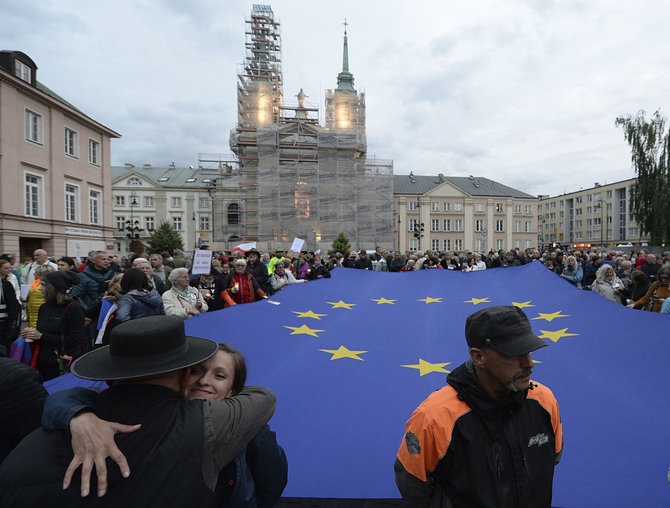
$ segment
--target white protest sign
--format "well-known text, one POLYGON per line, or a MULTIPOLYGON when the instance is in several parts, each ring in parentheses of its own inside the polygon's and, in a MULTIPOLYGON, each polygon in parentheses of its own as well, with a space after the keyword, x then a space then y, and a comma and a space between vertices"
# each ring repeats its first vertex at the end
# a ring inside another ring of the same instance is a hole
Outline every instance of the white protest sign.
POLYGON ((298 238, 294 238, 291 248, 289 250, 293 252, 300 253, 302 250, 303 245, 304 247, 304 240, 298 238))
POLYGON ((201 274, 206 274, 210 273, 211 267, 211 262, 212 252, 207 250, 195 250, 193 258, 192 275, 201 274))

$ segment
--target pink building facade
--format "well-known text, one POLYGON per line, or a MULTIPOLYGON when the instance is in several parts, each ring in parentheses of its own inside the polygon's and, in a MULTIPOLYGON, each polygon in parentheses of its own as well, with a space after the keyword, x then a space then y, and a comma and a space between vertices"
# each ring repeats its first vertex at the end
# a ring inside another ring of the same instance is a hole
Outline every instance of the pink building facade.
POLYGON ((113 229, 111 207, 111 193, 110 140, 121 135, 89 117, 36 80, 37 67, 30 57, 18 51, 0 51, 0 252, 23 256, 32 254, 35 249, 42 248, 51 256, 86 254, 91 249, 113 250, 113 229))

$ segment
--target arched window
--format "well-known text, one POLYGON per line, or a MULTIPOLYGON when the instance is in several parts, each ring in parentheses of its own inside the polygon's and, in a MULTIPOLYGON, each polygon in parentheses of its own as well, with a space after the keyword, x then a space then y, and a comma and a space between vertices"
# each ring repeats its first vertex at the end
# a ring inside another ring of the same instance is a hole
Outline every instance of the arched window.
POLYGON ((132 177, 127 180, 126 184, 130 186, 140 186, 142 185, 142 181, 137 177, 132 177))
POLYGON ((231 203, 227 208, 227 221, 229 225, 236 224, 240 224, 240 206, 236 203, 231 203))

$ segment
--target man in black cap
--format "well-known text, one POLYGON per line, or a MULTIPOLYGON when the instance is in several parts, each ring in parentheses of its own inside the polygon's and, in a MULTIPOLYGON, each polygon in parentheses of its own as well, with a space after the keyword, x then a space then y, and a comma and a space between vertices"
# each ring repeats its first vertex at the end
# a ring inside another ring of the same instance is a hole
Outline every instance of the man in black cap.
MULTIPOLYGON (((110 345, 93 351, 73 362, 71 372, 84 379, 105 380, 112 386, 98 395, 89 391, 90 404, 76 408, 85 411, 70 420, 71 435, 65 431, 47 432, 40 428, 25 438, 0 466, 0 507, 43 506, 214 506, 215 490, 219 471, 238 454, 273 415, 276 400, 271 392, 261 387, 246 387, 236 396, 220 401, 199 400, 185 401, 181 393, 192 366, 214 355, 219 347, 211 340, 185 336, 183 320, 176 316, 150 316, 118 325, 111 334, 110 345), (89 457, 87 446, 79 441, 78 426, 97 417, 118 423, 116 441, 119 450, 111 455, 121 468, 105 467, 106 450, 89 457), (78 464, 83 464, 81 479, 75 477, 72 488, 63 489, 78 464), (99 482, 89 490, 90 472, 94 461, 99 482), (102 499, 85 498, 94 488, 102 499), (96 415, 84 412, 94 407, 96 415), (71 441, 75 451, 73 460, 71 441)), ((80 403, 85 397, 79 388, 71 399, 80 403)))
POLYGON ((542 508, 551 506, 554 467, 559 461, 563 445, 562 427, 556 399, 548 388, 530 380, 533 364, 529 353, 548 344, 533 333, 528 319, 521 309, 514 306, 491 306, 469 316, 466 321, 465 333, 471 358, 448 375, 447 386, 433 393, 416 409, 406 425, 406 433, 395 463, 396 484, 408 506, 422 506, 466 507, 481 506, 542 508))

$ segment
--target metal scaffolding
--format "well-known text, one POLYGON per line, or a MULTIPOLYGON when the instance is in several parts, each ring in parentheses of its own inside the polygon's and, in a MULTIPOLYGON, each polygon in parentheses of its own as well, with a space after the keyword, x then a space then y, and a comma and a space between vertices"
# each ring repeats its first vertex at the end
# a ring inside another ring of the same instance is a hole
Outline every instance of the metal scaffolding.
MULTIPOLYGON (((346 34, 345 38, 343 71, 338 75, 338 89, 326 91, 326 126, 319 125, 318 108, 305 102, 306 96, 301 89, 297 96, 297 104, 284 105, 282 88, 280 24, 269 6, 254 5, 250 17, 246 21, 246 59, 238 78, 238 122, 230 136, 230 148, 237 158, 239 166, 232 171, 238 176, 237 197, 241 215, 234 235, 224 226, 226 220, 225 205, 215 209, 220 213, 217 241, 229 244, 234 241, 257 241, 261 250, 272 250, 280 246, 285 248, 295 237, 306 240, 308 249, 328 249, 337 235, 344 231, 354 247, 373 248, 377 245, 391 249, 393 240, 392 195, 392 161, 368 159, 365 126, 365 95, 353 89, 353 77, 348 70, 348 54, 346 34)), ((217 183, 217 190, 223 203, 224 192, 217 183)))

